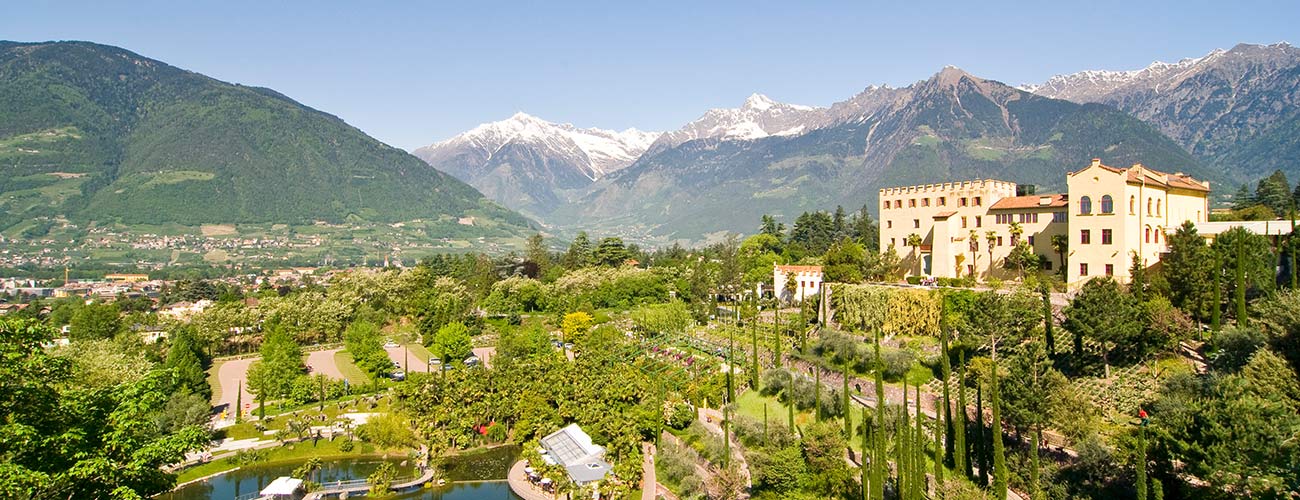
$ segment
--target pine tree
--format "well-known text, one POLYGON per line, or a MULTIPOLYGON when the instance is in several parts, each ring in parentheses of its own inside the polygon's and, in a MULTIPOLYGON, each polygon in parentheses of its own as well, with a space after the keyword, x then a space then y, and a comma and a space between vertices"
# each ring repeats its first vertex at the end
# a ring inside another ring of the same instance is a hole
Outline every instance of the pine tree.
POLYGON ((993 487, 994 499, 1003 500, 1007 499, 1008 479, 1008 473, 1006 469, 1005 453, 1002 435, 1002 423, 1000 417, 999 385, 997 371, 997 347, 995 341, 992 352, 992 368, 990 372, 990 385, 991 399, 990 403, 992 412, 991 430, 994 482, 993 487))
POLYGON ((182 328, 177 330, 168 351, 164 367, 173 371, 176 390, 201 396, 205 399, 211 399, 211 389, 197 349, 187 328, 182 328))

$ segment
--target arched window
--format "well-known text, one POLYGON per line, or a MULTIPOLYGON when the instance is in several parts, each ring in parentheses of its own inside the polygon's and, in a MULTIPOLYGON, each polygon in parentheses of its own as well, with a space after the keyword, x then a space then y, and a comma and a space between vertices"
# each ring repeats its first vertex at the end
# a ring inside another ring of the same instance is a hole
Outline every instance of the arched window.
POLYGON ((1104 214, 1113 214, 1113 201, 1111 195, 1103 195, 1101 202, 1101 212, 1104 214))
POLYGON ((1163 230, 1159 227, 1157 227, 1154 236, 1154 242, 1158 244, 1160 243, 1160 236, 1163 230))
POLYGON ((1152 213, 1153 202, 1152 198, 1148 198, 1148 204, 1147 202, 1146 212, 1148 216, 1152 215, 1153 211, 1152 213))
POLYGON ((1087 196, 1083 196, 1080 200, 1079 204, 1079 208, 1080 214, 1085 215, 1091 214, 1092 207, 1091 206, 1091 199, 1087 196))
POLYGON ((1136 200, 1135 196, 1130 195, 1129 211, 1130 215, 1135 215, 1136 211, 1136 200))
POLYGON ((1162 200, 1157 199, 1156 202, 1156 206, 1155 215, 1160 217, 1161 213, 1161 204, 1162 200))
POLYGON ((1145 237, 1144 241, 1147 243, 1151 243, 1151 229, 1148 225, 1145 229, 1145 237))

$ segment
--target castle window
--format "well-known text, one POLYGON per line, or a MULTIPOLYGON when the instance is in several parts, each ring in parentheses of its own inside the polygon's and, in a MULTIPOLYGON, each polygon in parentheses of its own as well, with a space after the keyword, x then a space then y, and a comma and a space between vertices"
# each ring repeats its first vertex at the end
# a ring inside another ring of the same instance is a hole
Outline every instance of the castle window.
POLYGON ((1087 196, 1083 196, 1079 202, 1079 213, 1082 215, 1088 215, 1092 213, 1091 199, 1087 196))
POLYGON ((886 223, 888 229, 892 229, 892 220, 887 220, 886 223))
POLYGON ((1153 202, 1152 198, 1148 198, 1147 209, 1147 216, 1151 216, 1153 212, 1152 210, 1153 202))
POLYGON ((1102 245, 1108 245, 1112 244, 1112 229, 1102 229, 1102 245))
POLYGON ((1028 244, 1032 247, 1035 243, 1035 236, 1030 234, 1027 238, 1028 244))
POLYGON ((887 209, 891 208, 890 202, 887 200, 883 202, 883 208, 881 209, 887 209))
POLYGON ((974 205, 977 206, 981 206, 981 197, 977 197, 979 196, 975 197, 974 198, 974 205))
POLYGON ((930 199, 928 198, 922 198, 922 207, 929 207, 930 205, 930 199))
POLYGON ((967 219, 966 215, 961 217, 962 228, 967 228, 968 226, 967 219))
POLYGON ((1154 233, 1154 243, 1160 243, 1160 235, 1162 231, 1159 227, 1157 227, 1154 233))
POLYGON ((915 208, 916 206, 916 199, 909 199, 909 203, 908 204, 909 208, 915 208))
POLYGON ((975 216, 975 226, 978 227, 982 227, 982 217, 980 216, 975 216))
POLYGON ((1080 244, 1090 244, 1090 230, 1086 229, 1080 230, 1080 244))
POLYGON ((1157 199, 1156 202, 1156 208, 1155 215, 1160 217, 1161 213, 1161 202, 1162 200, 1157 199))
POLYGON ((1129 214, 1131 215, 1135 215, 1136 207, 1136 200, 1135 196, 1130 196, 1129 210, 1129 214))
POLYGON ((919 219, 914 219, 914 228, 919 228, 920 226, 920 224, 919 219))
POLYGON ((1068 216, 1067 212, 1053 212, 1053 217, 1052 222, 1057 223, 1063 222, 1067 222, 1067 218, 1068 216))
POLYGON ((963 207, 967 206, 967 199, 966 197, 962 197, 960 198, 959 199, 959 207, 963 207))
POLYGON ((1150 243, 1151 241, 1151 229, 1149 226, 1145 228, 1145 234, 1144 239, 1146 243, 1150 243))
POLYGON ((1111 195, 1103 195, 1101 202, 1101 212, 1104 214, 1113 214, 1113 201, 1111 195))
POLYGON ((1106 264, 1105 267, 1105 275, 1108 276, 1113 276, 1114 274, 1114 265, 1112 264, 1106 264))
POLYGON ((1080 271, 1080 276, 1088 276, 1088 264, 1086 263, 1080 263, 1079 267, 1080 271))
POLYGON ((996 246, 1001 247, 999 246, 1003 246, 1003 238, 1002 236, 998 236, 996 240, 997 241, 996 246))
POLYGON ((937 201, 937 205, 940 206, 946 206, 946 197, 938 197, 937 201))

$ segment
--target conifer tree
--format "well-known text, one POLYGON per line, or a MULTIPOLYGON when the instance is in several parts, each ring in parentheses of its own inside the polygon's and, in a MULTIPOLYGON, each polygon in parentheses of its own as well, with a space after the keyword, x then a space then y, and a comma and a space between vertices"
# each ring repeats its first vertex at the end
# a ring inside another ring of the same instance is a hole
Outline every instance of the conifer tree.
POLYGON ((1040 283, 1039 288, 1043 306, 1043 316, 1045 336, 1045 340, 1049 356, 1055 360, 1054 318, 1050 298, 1050 289, 1044 276, 1040 283))
POLYGON ((883 367, 880 346, 880 332, 877 328, 874 332, 874 348, 875 360, 874 381, 876 397, 875 417, 873 423, 876 447, 875 460, 873 461, 872 480, 873 489, 872 494, 872 500, 884 500, 885 465, 886 449, 884 426, 885 418, 885 397, 883 379, 883 367))
POLYGON ((820 366, 814 366, 815 377, 814 396, 815 422, 822 422, 822 408, 820 396, 821 392, 820 376, 821 368, 820 366))
POLYGON ((1147 500, 1147 467, 1146 452, 1145 425, 1139 426, 1136 459, 1136 496, 1137 500, 1147 500))
POLYGON ((1217 251, 1215 254, 1213 277, 1213 307, 1211 311, 1211 327, 1212 331, 1217 332, 1221 329, 1222 291, 1222 261, 1217 251))
POLYGON ((782 337, 780 319, 780 302, 778 299, 774 304, 773 344, 773 367, 784 367, 781 351, 782 337))
MULTIPOLYGON (((944 481, 944 477, 946 446, 948 434, 947 430, 948 420, 949 417, 945 398, 944 402, 945 406, 944 411, 936 411, 936 418, 934 424, 934 472, 936 488, 935 489, 937 497, 942 497, 942 488, 944 481)), ((946 379, 945 381, 945 393, 946 391, 946 379)))
POLYGON ((983 386, 977 379, 976 388, 976 412, 975 427, 976 431, 975 442, 976 451, 975 455, 978 460, 979 473, 978 473, 980 485, 985 487, 989 484, 988 443, 986 440, 983 415, 983 386))
POLYGON ((895 441, 896 483, 901 498, 910 499, 910 481, 907 477, 908 463, 910 456, 908 445, 910 430, 909 416, 907 411, 908 401, 907 382, 904 376, 902 392, 901 417, 896 423, 895 432, 895 441))
POLYGON ((920 389, 919 385, 914 385, 915 402, 916 406, 915 419, 915 438, 913 450, 914 455, 913 464, 913 487, 914 498, 921 500, 926 494, 925 468, 925 453, 928 447, 928 441, 924 431, 924 422, 922 415, 920 389))
POLYGON ((955 432, 955 449, 954 464, 959 473, 963 474, 969 479, 973 474, 969 447, 966 438, 966 434, 969 425, 967 407, 965 376, 965 356, 964 352, 959 355, 961 369, 958 374, 958 420, 952 424, 955 432))
POLYGON ((752 346, 751 376, 750 385, 752 390, 756 391, 760 391, 760 364, 758 350, 758 327, 759 315, 756 313, 751 329, 752 336, 751 340, 752 346))
POLYGON ((945 328, 941 333, 941 349, 940 356, 941 366, 943 411, 938 413, 942 413, 943 423, 943 438, 940 443, 942 449, 937 458, 940 462, 946 462, 953 453, 952 430, 952 415, 949 382, 951 375, 951 364, 949 359, 948 340, 949 335, 945 328))
POLYGON ((992 368, 990 372, 990 386, 991 398, 990 402, 992 413, 991 431, 993 460, 993 471, 994 477, 993 492, 995 500, 1003 500, 1007 499, 1008 477, 1006 466, 1004 445, 1002 437, 1002 425, 1000 417, 1000 408, 997 366, 996 343, 994 343, 992 353, 992 368))
POLYGON ((872 481, 871 477, 875 468, 875 463, 878 459, 871 441, 873 431, 869 425, 870 417, 867 408, 863 407, 861 411, 861 420, 862 440, 861 444, 862 454, 860 464, 861 483, 862 487, 861 496, 862 500, 871 500, 871 487, 872 481), (867 461, 871 462, 870 466, 867 461))
POLYGON ((1240 327, 1244 327, 1248 326, 1248 320, 1246 310, 1245 290, 1246 286, 1245 271, 1245 250, 1244 241, 1239 238, 1234 246, 1236 263, 1235 266, 1235 309, 1237 325, 1240 327))
POLYGON ((846 440, 852 438, 852 426, 850 417, 851 413, 849 386, 848 380, 850 375, 849 368, 849 362, 846 360, 843 365, 842 374, 842 413, 844 420, 844 428, 846 440))
POLYGON ((1040 458, 1040 448, 1041 424, 1036 424, 1035 429, 1031 432, 1032 446, 1031 451, 1030 490, 1031 500, 1043 500, 1043 494, 1041 486, 1040 469, 1041 471, 1040 458))

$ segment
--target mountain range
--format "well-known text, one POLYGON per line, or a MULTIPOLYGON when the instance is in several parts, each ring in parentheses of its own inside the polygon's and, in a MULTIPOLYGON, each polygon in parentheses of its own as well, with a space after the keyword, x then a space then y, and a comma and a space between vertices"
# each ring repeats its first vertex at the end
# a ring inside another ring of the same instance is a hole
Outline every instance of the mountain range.
POLYGON ((336 117, 308 107, 270 89, 230 84, 115 47, 84 42, 0 43, 0 182, 0 230, 40 216, 96 223, 197 225, 204 224, 350 222, 392 223, 417 219, 448 220, 453 227, 460 217, 470 216, 525 232, 531 221, 494 203, 466 183, 430 167, 408 153, 375 140, 336 117))
MULTIPOLYGON (((553 226, 599 230, 655 242, 703 240, 730 231, 748 231, 765 212, 792 220, 799 212, 835 206, 874 206, 879 187, 989 177, 1036 185, 1042 190, 1063 189, 1064 175, 1097 156, 1113 164, 1142 163, 1161 170, 1180 171, 1212 182, 1221 196, 1278 168, 1300 176, 1300 128, 1296 116, 1300 65, 1295 48, 1284 44, 1244 45, 1173 63, 1157 63, 1135 71, 1089 71, 1054 77, 1041 84, 1013 87, 948 66, 930 78, 902 88, 871 85, 855 96, 827 107, 785 104, 755 93, 736 109, 712 109, 677 130, 662 133, 633 160, 618 168, 599 171, 571 155, 553 155, 554 148, 503 148, 494 154, 464 146, 474 131, 416 151, 431 165, 455 174, 509 207, 521 209, 553 226), (499 197, 495 185, 530 189, 528 197, 499 197), (492 172, 487 177, 459 172, 492 172)), ((512 145, 561 143, 566 130, 556 127, 543 139, 535 136, 512 145)))
POLYGON ((1239 181, 1254 180, 1281 169, 1293 178, 1300 176, 1300 50, 1286 43, 1268 45, 1240 44, 1228 50, 1215 50, 1201 57, 1185 59, 1175 63, 1156 62, 1142 69, 1127 71, 1088 71, 1054 77, 1041 84, 1021 87, 1043 96, 1080 102, 1099 103, 1114 106, 1154 125, 1202 161, 1239 181))

